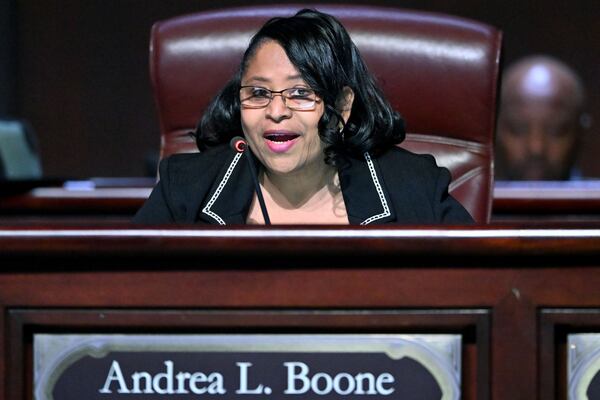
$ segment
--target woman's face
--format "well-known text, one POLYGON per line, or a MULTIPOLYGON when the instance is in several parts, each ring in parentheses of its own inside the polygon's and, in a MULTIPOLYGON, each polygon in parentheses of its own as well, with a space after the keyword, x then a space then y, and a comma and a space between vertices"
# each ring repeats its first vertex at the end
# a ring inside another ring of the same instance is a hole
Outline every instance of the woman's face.
MULTIPOLYGON (((284 103, 282 96, 276 94, 265 108, 249 108, 241 107, 241 121, 244 134, 251 148, 269 173, 281 175, 292 175, 315 168, 325 168, 323 145, 318 134, 318 123, 324 111, 323 102, 318 98, 314 107, 308 110, 291 110, 284 103)), ((289 60, 283 48, 276 41, 267 41, 261 45, 250 60, 242 80, 242 86, 255 86, 277 91, 292 88, 309 88, 294 65, 289 60)))

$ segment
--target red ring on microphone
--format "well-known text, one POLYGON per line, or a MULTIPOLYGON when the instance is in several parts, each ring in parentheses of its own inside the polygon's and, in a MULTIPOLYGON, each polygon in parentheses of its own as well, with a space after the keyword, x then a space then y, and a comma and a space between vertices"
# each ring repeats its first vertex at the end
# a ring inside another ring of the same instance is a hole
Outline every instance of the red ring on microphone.
POLYGON ((247 142, 242 138, 238 136, 233 138, 230 143, 231 146, 236 152, 241 153, 245 151, 247 147, 247 142))

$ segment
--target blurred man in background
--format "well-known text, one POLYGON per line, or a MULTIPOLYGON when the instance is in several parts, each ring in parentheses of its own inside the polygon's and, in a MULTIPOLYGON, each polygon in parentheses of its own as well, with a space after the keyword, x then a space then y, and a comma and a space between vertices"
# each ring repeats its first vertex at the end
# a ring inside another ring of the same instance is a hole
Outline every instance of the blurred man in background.
POLYGON ((589 123, 589 118, 583 112, 585 98, 584 89, 580 79, 572 69, 558 60, 547 56, 531 56, 520 60, 508 68, 503 77, 498 121, 496 155, 496 180, 561 180, 576 179, 578 174, 574 166, 584 131, 589 123))

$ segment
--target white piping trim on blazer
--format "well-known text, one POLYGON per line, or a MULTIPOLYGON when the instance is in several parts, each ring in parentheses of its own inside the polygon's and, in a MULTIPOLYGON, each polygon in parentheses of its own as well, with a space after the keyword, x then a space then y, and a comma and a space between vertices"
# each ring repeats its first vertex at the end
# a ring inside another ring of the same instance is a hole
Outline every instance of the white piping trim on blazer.
POLYGON ((210 209, 220 195, 223 189, 231 175, 243 153, 237 153, 227 170, 223 178, 219 184, 215 192, 209 201, 203 209, 202 212, 216 220, 220 225, 226 225, 225 221, 217 214, 210 210, 210 209))
MULTIPOLYGON (((383 208, 383 212, 370 217, 359 224, 361 225, 366 225, 372 222, 386 217, 391 215, 387 201, 376 173, 372 159, 368 153, 363 153, 368 166, 372 179, 383 208)), ((237 153, 227 170, 224 176, 213 195, 202 211, 205 214, 216 220, 221 225, 226 225, 224 220, 210 209, 220 195, 243 153, 237 153)))
POLYGON ((369 224, 374 221, 380 219, 387 217, 391 215, 389 207, 378 178, 375 170, 374 165, 369 153, 365 152, 364 154, 372 179, 381 202, 383 208, 383 212, 379 214, 372 216, 359 224, 361 225, 365 225, 369 224))

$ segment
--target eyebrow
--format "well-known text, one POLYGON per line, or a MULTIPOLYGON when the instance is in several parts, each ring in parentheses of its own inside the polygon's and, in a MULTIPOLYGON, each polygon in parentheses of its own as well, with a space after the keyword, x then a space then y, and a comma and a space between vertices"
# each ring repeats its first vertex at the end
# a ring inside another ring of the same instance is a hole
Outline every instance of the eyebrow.
MULTIPOLYGON (((248 79, 248 81, 254 81, 267 83, 271 82, 271 80, 265 77, 259 76, 253 76, 248 79)), ((286 78, 287 81, 294 80, 303 79, 302 75, 298 74, 294 74, 296 75, 288 75, 286 78)))

